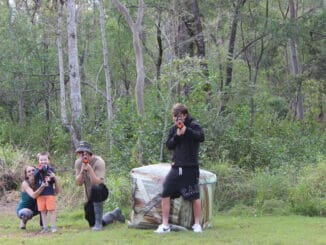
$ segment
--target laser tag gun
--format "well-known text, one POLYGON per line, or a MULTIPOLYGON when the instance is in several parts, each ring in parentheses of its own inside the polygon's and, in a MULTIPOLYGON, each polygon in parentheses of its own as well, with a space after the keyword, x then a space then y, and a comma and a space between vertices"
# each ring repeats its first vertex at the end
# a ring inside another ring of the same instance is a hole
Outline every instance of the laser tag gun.
POLYGON ((45 181, 46 176, 49 176, 49 173, 50 171, 47 165, 45 164, 39 163, 38 165, 38 169, 42 180, 44 183, 45 181))
POLYGON ((87 156, 83 156, 82 161, 84 164, 89 164, 89 160, 87 156))
POLYGON ((182 114, 180 114, 182 113, 178 114, 177 119, 177 127, 180 129, 182 129, 184 125, 183 122, 182 118, 182 114))

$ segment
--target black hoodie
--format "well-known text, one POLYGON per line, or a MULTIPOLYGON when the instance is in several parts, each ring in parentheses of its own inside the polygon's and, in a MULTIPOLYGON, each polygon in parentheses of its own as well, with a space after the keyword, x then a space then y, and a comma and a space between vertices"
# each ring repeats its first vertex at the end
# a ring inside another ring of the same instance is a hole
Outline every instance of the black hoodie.
POLYGON ((184 123, 187 128, 184 135, 179 136, 176 134, 177 130, 177 126, 175 125, 170 128, 168 138, 166 142, 166 145, 169 150, 173 150, 172 160, 174 163, 171 167, 195 167, 199 165, 198 158, 199 147, 199 143, 204 141, 205 137, 204 136, 204 132, 197 122, 188 115, 184 123))

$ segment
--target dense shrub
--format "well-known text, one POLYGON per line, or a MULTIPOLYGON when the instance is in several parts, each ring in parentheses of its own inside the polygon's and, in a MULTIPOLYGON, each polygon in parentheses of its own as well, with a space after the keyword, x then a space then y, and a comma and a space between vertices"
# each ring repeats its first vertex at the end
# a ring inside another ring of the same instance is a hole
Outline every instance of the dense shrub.
POLYGON ((254 203, 255 191, 254 186, 250 182, 250 175, 251 174, 236 166, 232 166, 227 164, 219 164, 213 168, 209 169, 217 175, 217 183, 214 196, 216 206, 219 211, 226 210, 231 208, 240 203, 246 205, 251 205, 254 203))
POLYGON ((123 207, 131 207, 131 189, 132 191, 131 183, 130 179, 131 180, 130 176, 122 175, 110 175, 107 181, 107 185, 110 191, 109 197, 106 202, 105 206, 109 209, 113 209, 118 206, 123 207))
POLYGON ((262 208, 269 200, 278 200, 283 202, 287 202, 287 200, 290 184, 289 179, 283 175, 278 173, 271 173, 267 171, 258 171, 253 174, 252 184, 255 186, 256 194, 255 200, 255 204, 258 208, 262 208))
POLYGON ((260 210, 261 214, 267 215, 265 214, 280 215, 286 215, 290 213, 289 207, 288 203, 281 200, 273 199, 268 199, 270 200, 265 200, 263 204, 259 210, 260 210))
POLYGON ((302 170, 300 175, 298 179, 298 184, 291 189, 290 194, 290 201, 292 209, 295 213, 313 216, 317 215, 326 216, 325 209, 326 211, 326 163, 322 162, 315 166, 307 166, 302 170))

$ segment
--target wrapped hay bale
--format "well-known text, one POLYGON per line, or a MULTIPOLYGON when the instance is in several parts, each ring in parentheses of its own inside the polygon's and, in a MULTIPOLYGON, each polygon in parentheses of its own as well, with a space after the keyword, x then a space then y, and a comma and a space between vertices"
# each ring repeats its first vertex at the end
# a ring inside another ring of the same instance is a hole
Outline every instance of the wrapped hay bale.
MULTIPOLYGON (((132 169, 131 173, 132 181, 132 208, 131 219, 129 223, 129 227, 136 228, 153 228, 162 223, 161 212, 161 194, 163 187, 163 182, 171 167, 171 164, 161 163, 132 169)), ((202 210, 201 221, 203 228, 207 227, 212 215, 214 189, 217 181, 216 175, 210 172, 200 169, 200 177, 199 181, 202 210)), ((192 202, 185 200, 181 197, 175 199, 171 199, 171 207, 169 220, 171 224, 188 228, 192 228, 193 220, 192 202)))

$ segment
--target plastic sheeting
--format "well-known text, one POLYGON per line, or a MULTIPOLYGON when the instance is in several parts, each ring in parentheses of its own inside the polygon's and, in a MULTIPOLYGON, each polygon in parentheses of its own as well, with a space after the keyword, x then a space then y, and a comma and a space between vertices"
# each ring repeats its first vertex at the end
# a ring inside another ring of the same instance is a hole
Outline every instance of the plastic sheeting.
MULTIPOLYGON (((132 169, 131 173, 132 181, 132 208, 131 219, 129 223, 129 227, 136 228, 154 228, 162 223, 161 212, 161 195, 163 182, 171 167, 171 165, 166 163, 160 163, 132 169)), ((207 227, 212 216, 214 190, 217 180, 216 175, 208 171, 200 169, 200 176, 199 180, 200 192, 200 196, 202 207, 201 223, 204 229, 207 227)), ((171 199, 171 207, 169 220, 170 224, 190 228, 193 223, 193 219, 192 202, 185 200, 181 197, 175 199, 171 199)))

